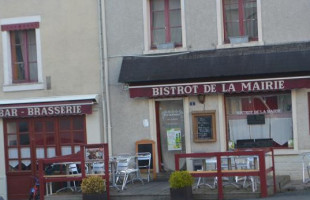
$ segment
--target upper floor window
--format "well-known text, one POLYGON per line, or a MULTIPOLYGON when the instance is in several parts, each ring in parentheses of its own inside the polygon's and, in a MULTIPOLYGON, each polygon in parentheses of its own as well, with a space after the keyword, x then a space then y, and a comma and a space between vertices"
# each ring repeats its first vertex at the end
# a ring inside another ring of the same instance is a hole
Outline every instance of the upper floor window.
POLYGON ((224 30, 224 43, 242 43, 250 41, 258 41, 258 31, 257 0, 223 0, 223 8, 224 30))
POLYGON ((182 32, 181 11, 181 7, 180 0, 150 0, 150 18, 151 24, 150 22, 151 32, 151 49, 167 49, 182 46, 182 32))
POLYGON ((39 89, 44 89, 42 77, 42 70, 40 46, 40 33, 39 29, 40 23, 40 17, 34 16, 36 17, 10 18, 1 20, 1 26, 3 49, 4 79, 4 83, 3 90, 6 91, 28 90, 39 89))
POLYGON ((28 30, 18 30, 10 31, 11 54, 12 64, 12 79, 13 83, 28 82, 38 82, 37 71, 37 54, 36 47, 35 32, 33 28, 28 30))

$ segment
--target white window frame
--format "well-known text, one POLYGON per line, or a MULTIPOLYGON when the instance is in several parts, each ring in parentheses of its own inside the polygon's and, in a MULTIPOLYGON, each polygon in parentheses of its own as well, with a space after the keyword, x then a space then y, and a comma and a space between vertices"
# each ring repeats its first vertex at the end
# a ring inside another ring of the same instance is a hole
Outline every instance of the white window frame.
MULTIPOLYGON (((38 29, 35 29, 36 39, 37 59, 38 81, 39 82, 33 83, 21 83, 17 84, 13 83, 12 76, 12 65, 11 54, 10 35, 10 31, 2 31, 1 36, 2 34, 3 61, 4 79, 3 87, 3 91, 6 92, 16 91, 31 90, 37 90, 44 89, 45 87, 43 81, 42 63, 41 54, 41 45, 40 32, 40 28, 36 28, 38 29)), ((9 18, 3 19, 0 21, 0 25, 4 25, 19 24, 24 23, 41 22, 41 17, 39 16, 28 16, 30 17, 25 17, 9 18)))
POLYGON ((143 11, 144 31, 144 49, 143 53, 145 54, 162 53, 169 53, 178 52, 187 51, 186 39, 185 18, 185 0, 180 0, 181 10, 181 14, 182 34, 182 47, 178 47, 170 49, 151 49, 151 37, 150 18, 150 14, 151 16, 150 9, 150 0, 143 0, 143 11))
POLYGON ((218 41, 217 49, 218 48, 223 48, 242 47, 255 46, 264 45, 262 34, 262 17, 261 0, 257 0, 257 15, 258 35, 258 41, 250 41, 246 43, 234 44, 225 44, 224 41, 224 28, 223 9, 223 0, 216 0, 217 18, 218 41))

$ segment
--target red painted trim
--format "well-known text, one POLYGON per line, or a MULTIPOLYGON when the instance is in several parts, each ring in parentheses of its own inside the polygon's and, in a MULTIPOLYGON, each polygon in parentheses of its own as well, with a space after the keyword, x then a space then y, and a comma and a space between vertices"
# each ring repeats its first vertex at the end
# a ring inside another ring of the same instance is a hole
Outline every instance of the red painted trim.
POLYGON ((157 139, 157 144, 158 160, 158 167, 159 171, 162 171, 163 170, 163 166, 160 164, 163 163, 162 158, 161 142, 160 135, 160 124, 159 107, 159 103, 161 102, 156 101, 155 104, 156 125, 157 139))
POLYGON ((169 4, 169 0, 165 0, 165 13, 164 11, 165 15, 165 27, 166 43, 167 43, 171 41, 170 25, 170 13, 169 4))
POLYGON ((273 182, 274 192, 276 192, 276 181, 275 176, 274 157, 273 148, 264 148, 262 149, 251 149, 251 151, 247 150, 240 150, 232 152, 222 152, 200 153, 191 153, 175 154, 175 162, 176 170, 179 170, 179 160, 183 158, 201 158, 201 159, 209 157, 216 157, 217 161, 217 168, 215 172, 211 173, 210 172, 206 173, 192 174, 192 176, 197 177, 218 177, 218 199, 220 200, 224 199, 223 188, 222 177, 241 176, 259 176, 261 184, 261 197, 268 197, 267 188, 267 177, 268 173, 273 172, 273 182), (227 157, 236 156, 258 156, 259 167, 258 171, 252 172, 222 172, 221 167, 221 156, 229 156, 227 157), (272 166, 267 168, 265 164, 265 155, 271 153, 272 159, 272 166))
POLYGON ((39 24, 41 23, 38 22, 33 22, 29 23, 23 23, 15 24, 1 25, 1 31, 7 31, 20 30, 35 29, 39 28, 39 24))

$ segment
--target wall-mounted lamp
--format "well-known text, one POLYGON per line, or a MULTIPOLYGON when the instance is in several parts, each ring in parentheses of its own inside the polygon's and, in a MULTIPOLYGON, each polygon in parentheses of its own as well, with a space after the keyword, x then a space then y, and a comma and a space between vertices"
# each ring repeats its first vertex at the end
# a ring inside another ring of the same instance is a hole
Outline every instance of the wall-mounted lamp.
POLYGON ((199 102, 202 104, 204 104, 205 100, 205 95, 201 94, 200 93, 197 97, 199 102))

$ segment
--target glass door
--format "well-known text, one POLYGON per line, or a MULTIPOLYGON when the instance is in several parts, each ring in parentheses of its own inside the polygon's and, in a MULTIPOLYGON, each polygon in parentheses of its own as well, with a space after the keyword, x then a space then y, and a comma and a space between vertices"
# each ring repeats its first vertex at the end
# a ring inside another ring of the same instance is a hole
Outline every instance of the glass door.
MULTIPOLYGON (((170 100, 168 101, 159 101, 156 103, 157 121, 157 128, 158 126, 157 135, 158 141, 160 142, 159 151, 159 155, 160 169, 164 171, 175 171, 175 162, 174 155, 177 153, 185 153, 185 142, 184 125, 184 121, 183 100, 170 100)), ((185 167, 185 161, 184 163, 180 163, 180 168, 185 167)))

